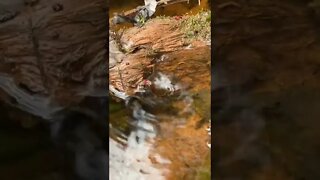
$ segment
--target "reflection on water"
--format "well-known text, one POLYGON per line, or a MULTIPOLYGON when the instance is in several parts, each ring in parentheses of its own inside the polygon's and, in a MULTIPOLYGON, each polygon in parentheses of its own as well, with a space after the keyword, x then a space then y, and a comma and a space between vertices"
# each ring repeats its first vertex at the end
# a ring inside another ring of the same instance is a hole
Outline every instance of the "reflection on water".
MULTIPOLYGON (((167 6, 163 7, 160 7, 156 12, 154 16, 163 15, 172 16, 185 14, 186 13, 193 14, 197 12, 202 9, 208 9, 210 6, 211 0, 201 0, 200 6, 198 5, 198 1, 196 0, 190 0, 189 3, 185 3, 185 2, 167 6)), ((109 17, 112 17, 115 13, 124 12, 135 8, 144 4, 144 0, 124 0, 118 1, 114 0, 110 0, 109 17)))

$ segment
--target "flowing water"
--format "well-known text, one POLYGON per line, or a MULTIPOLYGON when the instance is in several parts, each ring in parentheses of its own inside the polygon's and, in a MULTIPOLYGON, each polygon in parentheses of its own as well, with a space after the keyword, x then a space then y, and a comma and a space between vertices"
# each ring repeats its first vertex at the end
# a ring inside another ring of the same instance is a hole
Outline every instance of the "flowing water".
MULTIPOLYGON (((181 15, 186 13, 193 14, 198 12, 199 10, 204 9, 209 9, 211 1, 212 0, 201 0, 200 6, 197 0, 190 0, 188 4, 184 2, 162 7, 156 10, 155 16, 160 15, 165 15, 170 16, 181 15)), ((144 1, 142 0, 120 0, 118 1, 114 0, 110 0, 109 17, 111 17, 116 13, 127 11, 135 8, 138 6, 144 5, 144 1)))
MULTIPOLYGON (((197 61, 189 63, 186 68, 199 67, 199 69, 186 74, 184 72, 173 74, 169 69, 176 68, 177 64, 185 62, 191 57, 183 52, 179 55, 180 61, 166 67, 159 68, 153 75, 151 82, 159 91, 149 91, 141 92, 132 97, 128 97, 118 92, 117 94, 122 97, 111 101, 109 108, 109 154, 109 178, 113 180, 132 179, 210 179, 210 150, 207 146, 207 134, 206 127, 202 124, 207 124, 210 119, 210 69, 206 66, 210 59, 210 51, 207 51, 199 57, 194 57, 197 61)), ((208 8, 208 1, 202 1, 200 6, 195 2, 190 1, 190 3, 181 3, 168 6, 159 10, 155 15, 167 15, 171 16, 195 13, 204 8, 208 8)), ((112 16, 114 12, 119 12, 132 9, 139 5, 143 5, 143 1, 111 1, 109 15, 112 16)), ((176 59, 169 55, 168 59, 176 59)))

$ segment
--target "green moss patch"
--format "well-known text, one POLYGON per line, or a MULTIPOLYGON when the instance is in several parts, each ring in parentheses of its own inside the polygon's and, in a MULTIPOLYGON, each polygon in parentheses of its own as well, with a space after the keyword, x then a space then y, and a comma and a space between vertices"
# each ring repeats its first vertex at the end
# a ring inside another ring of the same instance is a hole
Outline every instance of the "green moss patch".
POLYGON ((203 10, 198 13, 194 15, 188 16, 182 19, 178 25, 179 26, 181 30, 185 35, 186 40, 190 41, 192 40, 196 40, 209 41, 211 38, 211 11, 207 10, 203 10))

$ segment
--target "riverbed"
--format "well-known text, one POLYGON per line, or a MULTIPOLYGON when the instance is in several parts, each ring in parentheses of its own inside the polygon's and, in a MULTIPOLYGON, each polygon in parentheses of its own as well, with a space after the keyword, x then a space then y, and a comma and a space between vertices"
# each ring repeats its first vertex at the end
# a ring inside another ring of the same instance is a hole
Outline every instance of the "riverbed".
MULTIPOLYGON (((153 92, 153 96, 144 96, 142 101, 154 102, 154 106, 136 110, 140 113, 144 114, 149 113, 155 117, 152 121, 143 119, 134 119, 132 115, 133 111, 129 110, 125 107, 124 102, 118 99, 111 101, 109 108, 109 123, 110 137, 109 141, 110 163, 110 178, 116 180, 129 179, 210 179, 210 149, 208 145, 210 138, 207 130, 210 118, 210 90, 211 84, 210 61, 211 47, 207 42, 200 45, 188 46, 173 52, 169 52, 165 53, 161 56, 153 75, 151 83, 164 90, 153 92)), ((157 12, 155 16, 182 16, 188 14, 195 14, 204 8, 208 8, 208 2, 202 1, 199 7, 197 2, 183 3, 169 6, 157 12), (173 9, 177 10, 173 13, 173 9)), ((141 3, 134 1, 129 1, 125 3, 119 3, 113 6, 111 1, 110 15, 123 10, 131 10, 141 3)))

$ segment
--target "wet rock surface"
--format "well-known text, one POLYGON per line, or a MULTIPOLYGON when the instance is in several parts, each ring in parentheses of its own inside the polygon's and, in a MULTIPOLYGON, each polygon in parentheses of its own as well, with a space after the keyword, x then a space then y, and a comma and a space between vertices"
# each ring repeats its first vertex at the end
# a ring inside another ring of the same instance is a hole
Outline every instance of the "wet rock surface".
POLYGON ((319 173, 316 167, 318 160, 319 143, 314 140, 319 138, 317 131, 313 127, 318 127, 318 106, 319 76, 318 72, 319 60, 319 47, 318 28, 315 18, 312 14, 312 10, 305 1, 259 1, 230 3, 222 0, 215 3, 215 39, 213 67, 212 75, 213 81, 212 93, 213 99, 214 149, 213 158, 215 172, 212 176, 218 179, 319 179, 319 173))
MULTIPOLYGON (((175 50, 182 47, 181 33, 172 31, 173 25, 172 23, 166 23, 158 20, 156 21, 149 21, 144 27, 140 28, 135 27, 123 32, 121 36, 118 41, 122 47, 127 53, 123 53, 122 57, 114 61, 121 61, 118 65, 113 67, 109 67, 109 74, 110 84, 120 91, 124 91, 132 95, 135 88, 136 89, 139 83, 141 83, 143 79, 145 79, 152 74, 154 65, 155 65, 156 61, 160 59, 162 54, 175 50)), ((115 60, 111 59, 111 63, 115 60)), ((114 54, 117 52, 110 52, 114 54)))
POLYGON ((23 0, 5 1, 0 1, 0 96, 1 102, 0 125, 1 129, 0 140, 1 161, 0 179, 10 179, 14 180, 29 179, 55 180, 74 179, 106 179, 108 170, 106 141, 107 135, 107 127, 105 121, 107 117, 106 111, 107 105, 106 79, 107 75, 106 46, 107 33, 106 28, 106 2, 101 0, 87 1, 79 1, 23 0))
POLYGON ((38 114, 46 118, 52 113, 50 109, 55 109, 55 106, 62 107, 78 103, 81 97, 90 96, 106 96, 106 83, 105 78, 107 74, 105 59, 107 55, 105 45, 107 37, 105 17, 106 15, 105 6, 105 2, 98 0, 89 2, 85 1, 74 1, 71 0, 62 2, 58 8, 52 8, 57 6, 57 2, 53 1, 34 1, 25 3, 16 1, 4 3, 1 7, 5 11, 19 12, 15 17, 0 24, 1 39, 0 48, 1 63, 0 67, 2 90, 12 98, 17 100, 15 106, 26 109, 20 105, 24 102, 32 104, 28 96, 40 99, 40 105, 34 104, 33 109, 42 108, 47 108, 47 114, 38 114), (18 4, 20 9, 13 9, 13 4, 18 4))
MULTIPOLYGON (((188 45, 184 43, 183 34, 176 25, 177 21, 174 19, 154 19, 146 23, 144 27, 140 28, 131 28, 122 33, 118 41, 122 48, 126 52, 119 52, 119 47, 112 51, 111 50, 110 62, 112 62, 111 66, 109 66, 110 78, 110 84, 114 86, 118 90, 127 92, 129 94, 133 94, 134 91, 141 82, 151 76, 155 71, 155 66, 158 62, 167 61, 171 52, 175 52, 180 50, 184 50, 188 45), (118 65, 114 66, 114 62, 118 62, 118 65)), ((201 47, 206 47, 204 43, 199 43, 194 45, 202 50, 201 47)), ((185 71, 191 70, 189 66, 185 71)), ((205 49, 209 52, 209 48, 202 48, 205 49)), ((186 52, 189 56, 191 53, 186 52)), ((196 53, 196 55, 200 53, 196 53)))

